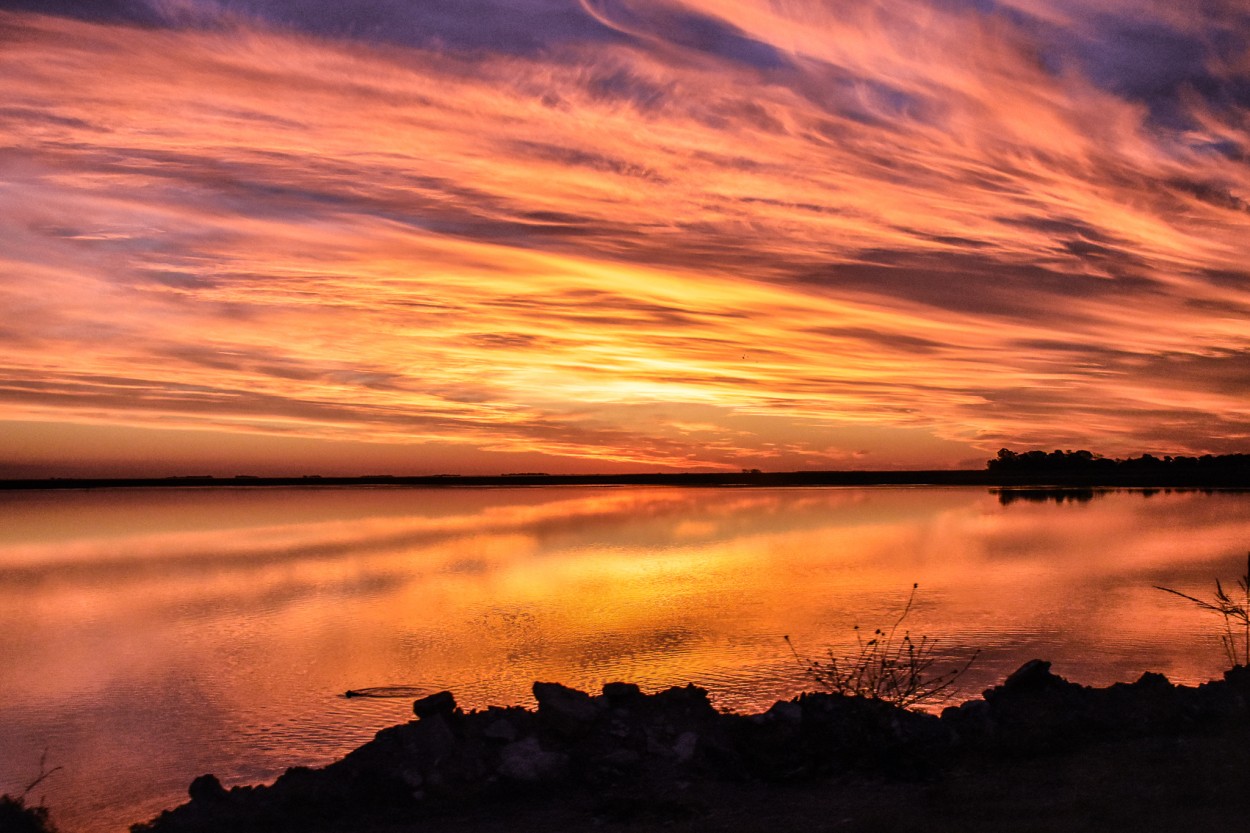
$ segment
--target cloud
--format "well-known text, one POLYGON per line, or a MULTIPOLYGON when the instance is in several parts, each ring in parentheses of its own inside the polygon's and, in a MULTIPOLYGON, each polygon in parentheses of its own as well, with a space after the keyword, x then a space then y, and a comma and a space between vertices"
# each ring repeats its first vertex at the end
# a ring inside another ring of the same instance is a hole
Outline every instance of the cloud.
POLYGON ((223 27, 262 25, 332 39, 514 54, 531 54, 567 41, 620 42, 616 32, 583 13, 577 0, 459 0, 454 5, 436 0, 348 0, 344 2, 323 2, 303 0, 106 0, 86 3, 69 0, 3 0, 0 11, 6 9, 62 16, 93 22, 131 24, 154 28, 214 30, 223 27))
POLYGON ((1168 439, 1178 452, 1224 449, 1242 438, 1248 409, 1234 396, 1250 341, 1245 331, 1249 127, 1238 81, 1250 67, 1235 6, 1213 4, 1186 18, 1159 4, 965 3, 829 4, 713 0, 492 4, 475 15, 447 4, 292 5, 232 3, 112 4, 84 17, 77 4, 0 14, 0 119, 6 144, 0 157, 0 300, 12 313, 0 327, 0 418, 131 424, 415 444, 466 443, 488 452, 543 454, 585 471, 611 464, 713 468, 828 465, 861 450, 888 465, 890 442, 907 449, 897 465, 950 465, 1004 445, 1063 444, 1125 454, 1168 439), (1132 44, 1159 42, 1157 79, 1133 87, 1132 44), (690 435, 680 424, 724 425, 721 436, 690 435), (1096 57, 1100 37, 1117 47, 1096 57))

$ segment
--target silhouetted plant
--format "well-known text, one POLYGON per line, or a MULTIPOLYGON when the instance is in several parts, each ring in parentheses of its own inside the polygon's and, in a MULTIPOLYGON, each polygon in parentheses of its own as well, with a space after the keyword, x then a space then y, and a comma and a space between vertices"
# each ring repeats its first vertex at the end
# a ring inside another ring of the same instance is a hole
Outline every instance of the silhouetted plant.
POLYGON ((1222 617, 1224 632, 1220 638, 1230 664, 1234 667, 1241 665, 1250 666, 1250 552, 1247 556, 1247 572, 1237 583, 1240 590, 1240 600, 1230 597, 1217 577, 1214 601, 1208 601, 1194 597, 1171 588, 1156 585, 1156 589, 1179 596, 1195 604, 1202 609, 1218 614, 1222 617), (1237 641, 1240 634, 1240 647, 1237 641))
POLYGON ((932 668, 938 660, 933 654, 936 642, 923 635, 918 642, 905 630, 900 638, 897 631, 911 612, 919 585, 914 584, 900 617, 886 630, 877 627, 870 638, 865 639, 859 625, 854 626, 857 644, 857 653, 839 658, 831 649, 827 650, 827 660, 814 660, 801 656, 787 634, 784 638, 795 658, 807 675, 828 691, 882 701, 903 708, 908 708, 930 701, 947 699, 960 677, 972 664, 980 653, 976 650, 963 666, 939 673, 933 673, 932 668))
POLYGON ((48 819, 47 807, 27 805, 21 796, 16 797, 5 794, 0 796, 0 829, 8 833, 56 833, 56 829, 48 819))
POLYGON ((27 800, 30 793, 49 776, 62 768, 58 766, 51 769, 46 768, 46 749, 40 759, 39 773, 35 779, 28 784, 20 795, 14 796, 8 794, 0 795, 0 831, 7 833, 56 833, 56 829, 49 819, 49 811, 44 805, 28 805, 27 800))

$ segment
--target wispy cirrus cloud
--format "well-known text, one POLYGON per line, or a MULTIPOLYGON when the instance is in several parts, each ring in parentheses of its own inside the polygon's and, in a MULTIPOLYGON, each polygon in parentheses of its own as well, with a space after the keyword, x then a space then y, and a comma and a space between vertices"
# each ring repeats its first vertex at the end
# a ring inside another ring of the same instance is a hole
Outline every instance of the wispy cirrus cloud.
POLYGON ((458 444, 466 467, 491 467, 492 454, 535 454, 552 468, 953 465, 1005 445, 1088 446, 1109 452, 1234 450, 1250 435, 1244 380, 1250 285, 1244 262, 1250 196, 1247 22, 1235 4, 1210 3, 1183 17, 1159 3, 769 3, 755 0, 482 2, 479 15, 445 4, 134 3, 2 6, 0 115, 0 295, 10 315, 0 326, 0 415, 11 420, 165 426, 404 446, 458 444))

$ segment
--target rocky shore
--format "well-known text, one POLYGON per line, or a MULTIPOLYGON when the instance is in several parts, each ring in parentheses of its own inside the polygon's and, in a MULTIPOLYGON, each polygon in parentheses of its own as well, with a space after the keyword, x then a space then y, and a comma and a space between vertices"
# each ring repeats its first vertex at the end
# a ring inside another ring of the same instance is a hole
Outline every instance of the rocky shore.
POLYGON ((271 785, 226 789, 210 774, 191 783, 189 802, 133 829, 137 833, 189 833, 203 831, 395 831, 580 830, 605 825, 631 830, 1044 830, 1191 830, 1195 821, 1243 826, 1250 773, 1250 668, 1236 667, 1219 680, 1193 687, 1174 685, 1156 673, 1105 688, 1087 688, 1052 674, 1049 663, 1034 660, 978 698, 935 715, 899 709, 877 701, 825 693, 805 694, 755 715, 722 714, 710 704, 706 691, 691 685, 646 695, 630 683, 611 683, 595 696, 553 683, 535 683, 536 711, 511 706, 464 713, 448 691, 416 700, 414 721, 382 730, 372 740, 326 768, 291 768, 271 785))

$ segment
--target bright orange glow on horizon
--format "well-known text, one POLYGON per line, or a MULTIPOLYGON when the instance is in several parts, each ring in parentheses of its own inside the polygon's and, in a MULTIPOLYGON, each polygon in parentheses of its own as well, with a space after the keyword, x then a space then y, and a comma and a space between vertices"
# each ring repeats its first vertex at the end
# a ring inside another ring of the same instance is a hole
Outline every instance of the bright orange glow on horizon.
MULTIPOLYGON (((993 13, 916 1, 833 10, 818 2, 581 0, 568 13, 604 32, 602 43, 569 38, 536 51, 375 42, 283 28, 244 14, 158 26, 0 12, 0 476, 99 474, 372 473, 947 467, 978 464, 999 447, 1085 447, 1109 454, 1244 451, 1250 431, 1246 368, 1250 355, 1250 169, 1247 113, 1182 89, 1166 117, 1077 64, 1044 55, 1045 26, 1092 38, 1069 3, 1009 2, 993 13), (746 58, 679 31, 697 18, 746 58)), ((1225 54, 1204 64, 1214 79, 1250 73, 1250 56, 1225 54)), ((1190 34, 1199 25, 1144 2, 1150 24, 1190 34)))

